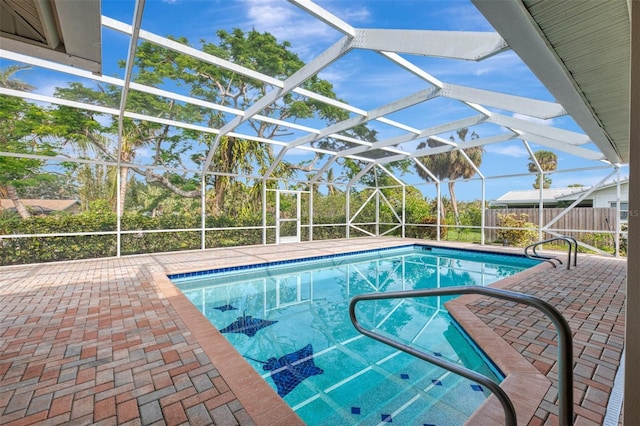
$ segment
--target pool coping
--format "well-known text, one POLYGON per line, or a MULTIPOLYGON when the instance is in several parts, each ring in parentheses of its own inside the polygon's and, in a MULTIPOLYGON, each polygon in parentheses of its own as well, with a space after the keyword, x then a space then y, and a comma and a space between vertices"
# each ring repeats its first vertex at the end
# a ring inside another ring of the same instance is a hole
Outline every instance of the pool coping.
MULTIPOLYGON (((506 375, 500 386, 509 396, 514 406, 517 418, 517 424, 529 424, 552 384, 550 380, 536 368, 521 354, 471 311, 467 306, 485 297, 481 295, 463 295, 444 304, 450 314, 488 357, 506 375), (526 394, 526 398, 513 397, 526 394)), ((505 415, 503 407, 495 396, 491 395, 472 415, 464 425, 505 425, 505 415)), ((548 262, 540 264, 491 284, 491 288, 505 288, 527 277, 553 267, 548 262)))
POLYGON ((169 302, 225 380, 231 390, 257 425, 280 425, 287 426, 306 425, 302 420, 237 351, 218 330, 177 287, 164 273, 152 273, 152 279, 162 294, 169 302))
MULTIPOLYGON (((168 271, 165 264, 165 271, 152 273, 153 281, 187 326, 197 341, 222 375, 233 392, 257 425, 275 425, 292 426, 305 424, 295 412, 270 386, 168 277, 186 274, 201 275, 212 270, 201 270, 200 274, 195 271, 168 271)), ((477 300, 483 296, 465 295, 447 303, 446 307, 451 315, 506 376, 500 386, 511 396, 517 414, 518 424, 528 424, 551 385, 551 381, 541 373, 517 351, 465 306, 477 300), (526 395, 526 398, 513 398, 514 395, 526 395)), ((504 410, 493 394, 475 411, 465 424, 472 425, 504 425, 504 410)), ((490 287, 502 288, 552 266, 545 262, 491 284, 490 287)), ((471 248, 458 248, 436 244, 408 243, 404 242, 379 249, 399 248, 405 246, 421 245, 457 250, 509 255, 522 255, 493 248, 488 250, 471 248)), ((284 262, 305 260, 299 251, 296 255, 284 262)), ((343 255, 361 251, 348 249, 335 255, 343 255)), ((238 268, 252 265, 245 262, 238 262, 238 268)))

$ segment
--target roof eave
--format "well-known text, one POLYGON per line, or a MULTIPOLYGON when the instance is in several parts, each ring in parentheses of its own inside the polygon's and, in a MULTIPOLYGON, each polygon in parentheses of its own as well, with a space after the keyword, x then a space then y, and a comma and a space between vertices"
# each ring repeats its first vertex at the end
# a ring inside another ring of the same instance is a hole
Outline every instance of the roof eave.
POLYGON ((614 142, 605 130, 572 75, 556 52, 546 39, 543 32, 529 13, 523 3, 519 1, 509 2, 498 0, 471 0, 476 7, 502 36, 510 46, 526 64, 556 99, 567 111, 603 153, 607 161, 614 163, 623 163, 628 161, 628 156, 620 153, 614 142))

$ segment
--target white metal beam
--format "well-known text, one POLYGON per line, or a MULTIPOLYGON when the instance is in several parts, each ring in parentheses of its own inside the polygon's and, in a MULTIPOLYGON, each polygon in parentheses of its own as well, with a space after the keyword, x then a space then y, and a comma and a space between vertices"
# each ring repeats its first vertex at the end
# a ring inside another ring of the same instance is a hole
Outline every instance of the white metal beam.
MULTIPOLYGON (((0 49, 0 57, 28 64, 47 69, 49 69, 116 86, 123 87, 125 83, 123 79, 100 75, 95 74, 81 69, 60 64, 0 49)), ((140 83, 130 82, 130 89, 156 96, 163 97, 225 113, 233 114, 239 116, 244 115, 244 111, 237 109, 196 98, 141 84, 140 83)), ((261 115, 255 115, 253 118, 258 121, 283 126, 290 128, 317 134, 321 130, 291 122, 277 119, 261 115)))
POLYGON ((310 179, 310 184, 315 184, 320 180, 322 176, 329 167, 334 163, 337 158, 338 157, 334 156, 330 158, 326 161, 326 162, 318 171, 315 176, 310 179))
POLYGON ((271 91, 257 101, 246 110, 244 115, 237 117, 225 125, 220 129, 220 133, 216 138, 210 149, 206 159, 203 165, 203 171, 207 171, 210 165, 218 144, 221 137, 230 132, 246 120, 248 120, 281 97, 292 91, 305 81, 347 53, 352 47, 352 41, 349 37, 344 37, 326 50, 285 80, 282 87, 271 91))
MULTIPOLYGON (((435 184, 440 184, 441 181, 422 163, 416 158, 413 158, 414 162, 417 166, 428 174, 435 184)), ((438 199, 439 201, 439 197, 438 195, 438 199)))
POLYGON ((521 139, 541 145, 564 152, 568 153, 575 156, 590 160, 598 161, 601 160, 606 160, 605 156, 600 151, 591 150, 568 144, 558 140, 539 135, 524 132, 519 135, 521 139))
POLYGON ((243 122, 249 119, 284 95, 296 88, 305 81, 316 74, 351 50, 352 46, 351 40, 345 37, 330 47, 296 72, 285 80, 281 88, 271 91, 257 101, 250 107, 246 110, 244 115, 236 118, 221 128, 221 134, 224 134, 232 130, 243 122))
POLYGON ((352 38, 355 34, 355 30, 353 27, 336 16, 330 13, 309 0, 287 0, 294 4, 308 13, 346 35, 352 38))
POLYGON ((553 118, 567 114, 566 110, 560 104, 490 91, 486 90, 445 83, 440 94, 444 97, 485 105, 538 118, 545 119, 553 118))
POLYGON ((488 120, 489 122, 507 127, 516 130, 562 141, 567 144, 576 145, 581 145, 591 142, 588 136, 583 134, 570 131, 513 117, 509 117, 499 114, 492 113, 488 120))
MULTIPOLYGON (((398 144, 411 141, 435 136, 435 135, 479 124, 485 121, 487 117, 482 115, 475 116, 442 124, 437 126, 421 130, 419 134, 405 134, 375 142, 371 145, 371 149, 379 149, 390 146, 398 145, 398 144)), ((366 151, 360 147, 357 147, 339 152, 338 155, 343 156, 352 155, 366 151)), ((448 140, 444 143, 450 143, 448 140)))
POLYGON ((331 136, 335 134, 380 117, 429 100, 437 96, 438 90, 433 88, 429 88, 416 93, 367 112, 366 116, 362 116, 350 118, 329 126, 322 130, 316 135, 307 135, 289 143, 288 146, 291 148, 316 141, 328 136, 331 136))
POLYGON ((395 29, 357 29, 355 37, 355 47, 363 49, 401 53, 462 60, 479 61, 487 58, 508 49, 508 45, 499 34, 488 32, 415 30, 395 29))
POLYGON ((420 78, 439 88, 443 87, 444 83, 439 80, 433 76, 396 53, 391 52, 381 51, 380 54, 389 59, 393 62, 420 78))
POLYGON ((356 175, 351 179, 347 185, 347 187, 351 187, 355 183, 371 169, 376 165, 373 163, 369 163, 356 175))
MULTIPOLYGON (((191 47, 176 42, 144 30, 140 30, 140 38, 175 51, 192 56, 197 59, 204 61, 244 76, 258 80, 275 87, 284 88, 284 82, 275 78, 235 64, 191 47)), ((317 100, 326 104, 341 108, 356 114, 365 115, 365 111, 349 105, 343 102, 323 96, 302 88, 295 88, 292 91, 300 95, 317 100)), ((102 25, 106 27, 123 33, 128 35, 132 35, 132 26, 102 15, 102 25)))
MULTIPOLYGON (((92 111, 102 114, 112 115, 116 117, 120 114, 117 108, 106 107, 58 98, 32 93, 8 89, 0 87, 0 94, 17 97, 29 100, 65 106, 92 111)), ((214 128, 187 123, 141 114, 130 112, 125 112, 124 116, 134 119, 158 123, 201 132, 219 135, 219 130, 214 128)), ((238 138, 243 139, 280 146, 286 146, 287 142, 264 138, 233 132, 228 135, 238 138)), ((324 149, 305 146, 301 146, 296 149, 331 155, 336 153, 324 149)))
POLYGON ((582 194, 569 206, 554 218, 544 225, 544 230, 545 230, 557 222, 589 195, 597 189, 603 184, 612 176, 617 172, 617 168, 609 174, 603 178, 595 185, 594 185, 582 194))
POLYGON ((515 133, 509 133, 492 136, 459 143, 458 145, 450 145, 431 148, 431 147, 419 150, 416 150, 407 156, 405 155, 400 155, 392 157, 388 157, 384 159, 383 163, 389 163, 406 159, 407 158, 416 158, 450 151, 457 148, 461 149, 465 149, 492 144, 498 143, 517 138, 519 136, 515 133))
POLYGON ((394 180, 400 185, 404 187, 406 184, 381 164, 377 164, 377 167, 384 171, 384 172, 394 180))

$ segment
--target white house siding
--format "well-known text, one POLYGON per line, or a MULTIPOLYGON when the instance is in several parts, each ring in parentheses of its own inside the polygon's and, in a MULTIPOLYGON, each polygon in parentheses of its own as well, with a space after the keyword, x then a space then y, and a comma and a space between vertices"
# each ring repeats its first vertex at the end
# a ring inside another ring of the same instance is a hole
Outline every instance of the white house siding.
MULTIPOLYGON (((593 202, 593 207, 611 207, 611 203, 615 203, 617 199, 617 190, 615 186, 592 192, 593 202)), ((620 202, 628 202, 628 183, 620 184, 620 202)))

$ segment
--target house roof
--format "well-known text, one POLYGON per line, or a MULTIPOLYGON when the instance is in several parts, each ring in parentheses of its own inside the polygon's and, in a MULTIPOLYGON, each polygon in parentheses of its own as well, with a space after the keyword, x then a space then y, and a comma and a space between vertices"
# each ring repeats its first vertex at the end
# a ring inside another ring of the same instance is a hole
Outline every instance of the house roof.
MULTIPOLYGON (((20 200, 25 206, 46 211, 65 211, 71 208, 80 202, 76 200, 59 200, 37 199, 22 199, 20 200)), ((16 207, 11 199, 0 199, 0 205, 1 209, 13 209, 16 207)))
MULTIPOLYGON (((557 197, 557 201, 572 200, 576 199, 579 195, 591 190, 592 187, 581 187, 579 191, 569 194, 562 195, 557 197)), ((600 191, 606 189, 615 187, 617 185, 617 181, 615 179, 614 181, 606 182, 598 187, 593 191, 600 191)), ((627 177, 620 180, 620 185, 623 186, 628 185, 628 177, 627 177)))
MULTIPOLYGON (((507 204, 522 203, 537 203, 540 199, 540 191, 535 189, 530 190, 515 190, 507 192, 496 200, 495 204, 503 203, 507 204)), ((582 187, 573 187, 569 188, 554 188, 544 189, 542 193, 543 195, 543 200, 545 203, 555 201, 560 197, 574 194, 586 190, 582 187)))
MULTIPOLYGON (((551 188, 543 190, 543 200, 545 203, 559 201, 575 200, 579 195, 591 190, 594 186, 585 186, 581 187, 551 188)), ((494 204, 525 204, 538 203, 540 199, 540 194, 539 190, 534 189, 530 190, 515 190, 507 192, 496 200, 494 204)), ((617 186, 617 181, 610 181, 598 186, 594 191, 598 191, 617 186)), ((628 178, 624 178, 620 180, 620 185, 628 185, 628 178)))

